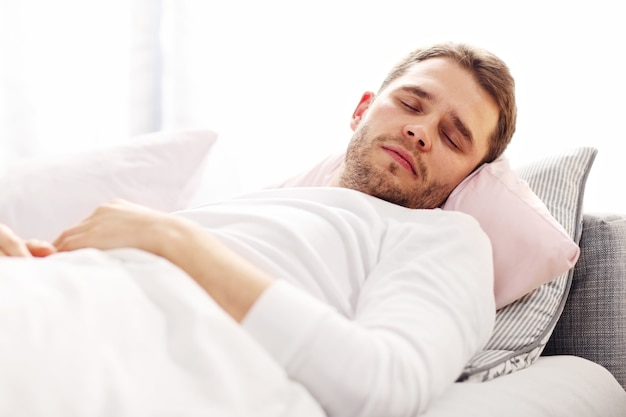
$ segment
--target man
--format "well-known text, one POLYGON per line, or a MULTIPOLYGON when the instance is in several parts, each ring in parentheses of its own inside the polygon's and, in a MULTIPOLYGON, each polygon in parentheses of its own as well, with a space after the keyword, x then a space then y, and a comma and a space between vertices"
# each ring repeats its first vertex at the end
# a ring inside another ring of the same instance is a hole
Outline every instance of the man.
POLYGON ((86 248, 110 249, 131 246, 166 258, 190 275, 229 315, 237 321, 285 368, 290 377, 305 386, 330 415, 417 415, 457 377, 463 365, 488 339, 495 314, 491 291, 492 273, 490 244, 474 220, 465 215, 436 210, 459 183, 479 165, 493 160, 504 151, 514 132, 516 115, 513 80, 505 64, 488 52, 461 44, 440 44, 414 51, 391 71, 377 93, 365 92, 351 117, 353 133, 342 168, 329 187, 271 190, 169 215, 120 201, 102 206, 80 224, 64 232, 52 245, 34 241, 23 242, 5 228, 0 230, 0 254, 22 256, 41 256, 86 248))

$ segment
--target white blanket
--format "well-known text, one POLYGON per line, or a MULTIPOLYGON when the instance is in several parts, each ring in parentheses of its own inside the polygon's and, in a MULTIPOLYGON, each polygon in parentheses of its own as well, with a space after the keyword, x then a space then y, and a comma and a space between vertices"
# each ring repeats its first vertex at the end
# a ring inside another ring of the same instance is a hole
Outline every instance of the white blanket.
POLYGON ((138 250, 122 249, 111 251, 82 250, 41 259, 0 258, 0 416, 197 416, 321 416, 324 410, 329 416, 414 416, 424 411, 430 402, 444 393, 459 375, 468 359, 486 342, 493 325, 494 309, 490 244, 476 222, 465 214, 430 210, 407 210, 352 190, 328 189, 270 191, 180 214, 202 224, 247 259, 278 279, 255 303, 242 326, 230 319, 192 279, 168 261, 138 250))
POLYGON ((42 259, 0 258, 0 416, 56 417, 122 416, 322 416, 323 412, 305 389, 288 379, 283 371, 245 331, 219 308, 193 280, 169 262, 138 250, 120 249, 113 251, 83 250, 42 259))

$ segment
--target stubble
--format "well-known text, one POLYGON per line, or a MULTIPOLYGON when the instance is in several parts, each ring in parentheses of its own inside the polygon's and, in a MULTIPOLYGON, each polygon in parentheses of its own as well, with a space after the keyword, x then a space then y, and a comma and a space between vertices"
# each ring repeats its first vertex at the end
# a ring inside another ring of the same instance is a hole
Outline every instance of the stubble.
POLYGON ((434 179, 430 178, 428 171, 424 165, 418 150, 407 143, 405 139, 382 135, 370 137, 368 125, 361 125, 355 132, 346 152, 344 164, 344 170, 339 180, 339 185, 365 193, 400 206, 416 209, 429 209, 439 207, 445 200, 451 191, 434 179), (400 172, 403 168, 395 161, 391 161, 385 166, 378 166, 373 163, 372 154, 380 151, 382 144, 397 144, 411 152, 416 163, 417 177, 413 183, 406 181, 402 183, 398 180, 400 172))

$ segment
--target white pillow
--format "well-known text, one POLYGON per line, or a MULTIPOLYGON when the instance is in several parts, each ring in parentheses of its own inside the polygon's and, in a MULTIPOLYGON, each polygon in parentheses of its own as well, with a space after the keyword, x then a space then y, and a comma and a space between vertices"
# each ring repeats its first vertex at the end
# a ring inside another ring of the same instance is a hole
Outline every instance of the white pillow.
POLYGON ((185 208, 199 187, 204 164, 218 136, 211 130, 190 130, 173 132, 157 132, 131 138, 125 144, 55 157, 38 157, 27 160, 9 169, 0 179, 0 222, 5 224, 23 238, 35 238, 52 241, 64 230, 91 214, 96 207, 115 198, 120 198, 166 212, 185 208))

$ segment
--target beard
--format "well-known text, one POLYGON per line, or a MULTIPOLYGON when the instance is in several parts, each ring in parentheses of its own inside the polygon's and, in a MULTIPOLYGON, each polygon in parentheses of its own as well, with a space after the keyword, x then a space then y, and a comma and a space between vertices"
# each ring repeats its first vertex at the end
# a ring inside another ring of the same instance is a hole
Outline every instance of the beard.
POLYGON ((361 125, 355 132, 347 148, 344 164, 344 169, 339 180, 340 186, 356 190, 376 197, 394 204, 413 209, 430 209, 440 207, 445 201, 454 187, 446 186, 436 180, 429 178, 428 170, 424 165, 419 151, 416 146, 405 139, 385 135, 371 136, 367 125, 361 125), (407 181, 402 181, 397 172, 404 169, 396 161, 390 161, 385 167, 374 164, 374 153, 381 152, 381 145, 393 143, 402 146, 413 156, 416 165, 417 179, 411 182, 407 181))

